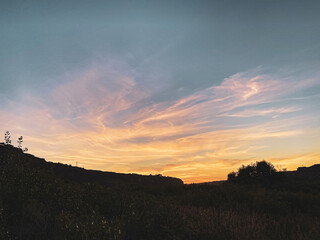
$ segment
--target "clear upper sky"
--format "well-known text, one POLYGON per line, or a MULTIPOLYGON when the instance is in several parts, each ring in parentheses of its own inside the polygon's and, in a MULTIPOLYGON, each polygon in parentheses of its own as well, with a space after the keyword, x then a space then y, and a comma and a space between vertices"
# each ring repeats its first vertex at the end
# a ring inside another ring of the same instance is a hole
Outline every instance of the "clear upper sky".
POLYGON ((179 177, 188 183, 226 178, 227 173, 244 164, 264 159, 272 162, 277 166, 291 169, 320 162, 320 1, 270 0, 196 1, 0 1, 0 131, 12 131, 13 137, 24 135, 25 143, 32 153, 52 161, 83 165, 87 168, 122 172, 157 173, 179 177))

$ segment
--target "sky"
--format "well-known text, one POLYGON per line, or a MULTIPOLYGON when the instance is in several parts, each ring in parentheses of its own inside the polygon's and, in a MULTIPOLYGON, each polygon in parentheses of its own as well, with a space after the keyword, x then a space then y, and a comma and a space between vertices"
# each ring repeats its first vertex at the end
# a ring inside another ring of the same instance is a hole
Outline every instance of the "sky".
POLYGON ((320 162, 320 1, 271 0, 181 1, 46 1, 27 1, 3 0, 0 6, 0 132, 10 131, 15 145, 18 137, 22 135, 30 153, 49 161, 75 165, 89 169, 129 173, 159 174, 181 178, 185 183, 193 183, 226 179, 228 173, 238 169, 241 165, 266 160, 272 163, 279 169, 295 170, 298 166, 309 166, 320 162))

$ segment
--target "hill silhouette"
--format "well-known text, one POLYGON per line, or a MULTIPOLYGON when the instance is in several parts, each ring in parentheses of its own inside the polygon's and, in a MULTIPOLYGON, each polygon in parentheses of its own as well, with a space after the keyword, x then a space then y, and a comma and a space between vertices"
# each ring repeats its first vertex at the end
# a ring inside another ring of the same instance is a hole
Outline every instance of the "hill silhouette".
POLYGON ((320 179, 320 164, 316 164, 309 167, 300 167, 295 171, 291 171, 285 172, 286 175, 297 179, 304 179, 309 180, 320 179))
POLYGON ((241 239, 320 239, 320 186, 318 177, 307 178, 303 176, 316 176, 318 166, 299 169, 295 172, 288 172, 282 175, 277 182, 270 184, 241 183, 223 182, 219 184, 195 184, 185 185, 180 179, 157 176, 145 176, 133 174, 121 174, 88 170, 61 164, 47 162, 43 159, 24 153, 19 149, 6 145, 0 147, 0 240, 15 239, 27 240, 40 239, 77 239, 152 240, 175 239, 180 240, 241 239))
POLYGON ((86 170, 86 169, 64 164, 48 162, 44 159, 33 156, 33 155, 24 153, 21 149, 14 147, 10 145, 0 145, 0 161, 2 161, 2 164, 6 162, 6 159, 10 159, 10 164, 19 164, 19 166, 22 166, 36 170, 37 169, 65 180, 72 181, 79 183, 98 183, 105 186, 112 186, 125 184, 129 185, 150 186, 148 187, 171 185, 176 185, 183 184, 183 181, 181 179, 170 177, 164 177, 160 175, 148 175, 150 176, 135 174, 127 174, 110 172, 106 172, 95 170, 86 170))

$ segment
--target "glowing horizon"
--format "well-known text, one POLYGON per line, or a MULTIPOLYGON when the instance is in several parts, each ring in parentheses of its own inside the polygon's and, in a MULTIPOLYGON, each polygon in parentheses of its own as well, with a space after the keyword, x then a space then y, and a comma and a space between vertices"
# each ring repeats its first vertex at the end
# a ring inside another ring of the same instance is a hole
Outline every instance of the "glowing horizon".
POLYGON ((23 135, 31 153, 51 161, 83 166, 86 168, 128 173, 155 174, 178 177, 187 182, 196 182, 225 179, 228 172, 237 169, 240 165, 265 159, 284 168, 293 169, 299 166, 317 163, 320 159, 317 143, 320 139, 320 130, 317 124, 319 116, 313 116, 303 103, 320 99, 319 94, 297 98, 292 96, 298 91, 304 91, 319 86, 318 76, 307 79, 299 79, 261 74, 261 69, 236 74, 224 79, 220 85, 207 88, 177 99, 153 103, 150 99, 153 91, 136 83, 133 77, 123 75, 103 65, 75 75, 74 79, 57 86, 45 96, 36 96, 25 93, 21 102, 8 102, 8 109, 1 110, 1 130, 9 130, 13 133, 23 135), (106 81, 105 76, 113 76, 106 81), (299 162, 291 160, 300 158, 299 162))

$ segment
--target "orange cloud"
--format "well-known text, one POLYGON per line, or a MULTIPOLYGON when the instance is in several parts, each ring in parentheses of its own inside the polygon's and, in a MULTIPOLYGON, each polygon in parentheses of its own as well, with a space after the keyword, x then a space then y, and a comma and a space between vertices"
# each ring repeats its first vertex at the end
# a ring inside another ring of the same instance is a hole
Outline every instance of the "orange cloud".
POLYGON ((300 89, 311 87, 318 84, 314 79, 296 82, 290 85, 284 79, 266 75, 260 75, 255 72, 240 73, 227 78, 218 86, 213 86, 182 98, 168 101, 155 102, 151 99, 153 90, 144 87, 136 81, 134 77, 109 68, 99 66, 74 76, 69 81, 58 86, 45 98, 38 96, 25 96, 25 102, 12 102, 0 114, 1 131, 7 130, 24 135, 26 143, 33 154, 43 157, 50 161, 78 164, 87 168, 121 172, 156 173, 179 177, 188 182, 196 182, 225 179, 227 173, 244 164, 264 159, 280 163, 289 168, 319 160, 319 149, 311 142, 320 140, 319 127, 315 127, 310 131, 311 126, 319 119, 319 115, 302 114, 303 106, 290 105, 266 107, 262 104, 271 104, 300 89), (251 119, 258 116, 263 117, 273 116, 256 122, 251 119), (300 139, 304 139, 293 151, 292 144, 300 139), (306 159, 313 156, 313 160, 306 159), (295 116, 286 116, 290 113, 295 116))

